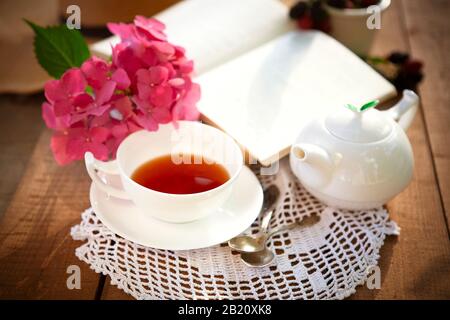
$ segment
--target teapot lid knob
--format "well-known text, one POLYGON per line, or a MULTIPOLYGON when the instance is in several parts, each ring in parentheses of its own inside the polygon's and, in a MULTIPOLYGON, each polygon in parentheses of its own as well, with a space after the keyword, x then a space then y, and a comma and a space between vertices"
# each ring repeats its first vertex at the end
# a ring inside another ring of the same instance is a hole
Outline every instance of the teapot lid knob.
POLYGON ((343 140, 356 143, 367 143, 379 141, 389 135, 392 129, 392 124, 378 111, 373 109, 378 103, 378 99, 364 104, 359 108, 350 104, 345 105, 345 108, 340 108, 326 117, 325 122, 326 129, 335 136, 343 140))

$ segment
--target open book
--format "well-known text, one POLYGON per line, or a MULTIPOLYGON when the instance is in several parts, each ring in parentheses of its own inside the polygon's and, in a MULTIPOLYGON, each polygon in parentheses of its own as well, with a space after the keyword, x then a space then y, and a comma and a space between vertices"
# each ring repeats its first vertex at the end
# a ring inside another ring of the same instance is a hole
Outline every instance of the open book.
MULTIPOLYGON (((358 57, 334 39, 318 31, 298 31, 289 21, 286 7, 277 0, 186 0, 155 16, 166 24, 169 40, 186 48, 188 57, 194 60, 196 72, 196 81, 201 85, 202 95, 198 107, 204 119, 228 133, 254 158, 265 166, 289 153, 289 148, 304 125, 313 118, 327 113, 334 108, 340 108, 346 103, 358 104, 377 99, 383 101, 396 95, 395 88, 386 80, 358 57)), ((107 56, 111 54, 111 45, 119 42, 115 36, 92 45, 93 54, 107 56)))

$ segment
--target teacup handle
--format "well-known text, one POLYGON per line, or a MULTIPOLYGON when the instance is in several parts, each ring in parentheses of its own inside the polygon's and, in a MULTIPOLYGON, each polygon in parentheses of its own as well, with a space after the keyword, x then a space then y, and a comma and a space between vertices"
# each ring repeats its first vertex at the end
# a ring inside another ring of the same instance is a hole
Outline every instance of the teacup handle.
POLYGON ((90 177, 95 184, 104 192, 111 196, 122 199, 130 199, 126 192, 122 189, 109 185, 105 182, 98 176, 97 171, 100 171, 108 175, 118 175, 119 172, 116 161, 106 162, 100 161, 95 159, 94 155, 90 152, 85 152, 85 163, 87 171, 90 177))

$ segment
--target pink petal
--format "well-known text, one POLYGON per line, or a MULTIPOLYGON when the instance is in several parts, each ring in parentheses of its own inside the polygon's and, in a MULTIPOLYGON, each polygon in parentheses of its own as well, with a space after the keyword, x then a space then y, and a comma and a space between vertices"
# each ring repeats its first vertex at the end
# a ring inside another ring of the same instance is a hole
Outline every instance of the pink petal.
POLYGON ((53 106, 50 104, 46 102, 45 101, 42 105, 42 116, 48 128, 56 129, 56 117, 53 110, 53 106))
POLYGON ((113 62, 117 68, 123 68, 127 73, 132 81, 135 75, 138 70, 144 67, 144 64, 134 52, 134 50, 129 46, 125 46, 122 44, 118 44, 113 49, 113 62))
POLYGON ((140 99, 144 100, 148 100, 150 96, 152 93, 152 89, 150 85, 145 83, 139 82, 137 82, 137 88, 138 94, 140 99))
POLYGON ((166 36, 163 31, 165 29, 165 25, 161 22, 157 20, 152 18, 148 19, 142 16, 135 16, 134 23, 136 27, 136 31, 141 35, 145 36, 149 40, 154 40, 165 41, 167 37, 166 36))
POLYGON ((68 137, 67 136, 62 134, 57 133, 52 136, 50 144, 51 149, 53 153, 54 157, 56 161, 59 165, 65 165, 75 160, 73 156, 66 152, 67 148, 68 137))
POLYGON ((111 33, 112 33, 118 36, 123 40, 128 40, 133 38, 134 36, 134 30, 133 32, 134 27, 132 24, 118 23, 107 23, 107 27, 111 33))
POLYGON ((158 128, 158 124, 155 119, 154 119, 150 116, 148 114, 144 114, 140 113, 136 115, 135 114, 134 119, 138 125, 139 125, 147 130, 152 131, 156 131, 158 128))
POLYGON ((109 113, 105 112, 103 114, 93 117, 93 119, 91 121, 91 127, 95 127, 106 126, 111 120, 109 113))
POLYGON ((166 85, 159 85, 161 86, 153 87, 151 93, 150 98, 150 102, 156 107, 161 107, 168 108, 172 105, 174 98, 174 92, 172 88, 170 86, 166 85))
POLYGON ((116 138, 122 139, 128 135, 129 131, 128 126, 124 123, 120 123, 120 124, 113 126, 113 128, 111 130, 111 134, 116 138))
POLYGON ((181 47, 182 46, 177 46, 175 45, 174 47, 175 51, 175 55, 178 57, 183 57, 185 54, 185 50, 186 52, 185 48, 181 47))
POLYGON ((119 111, 123 117, 124 118, 126 118, 130 116, 132 112, 132 103, 128 97, 126 96, 125 96, 121 98, 115 101, 114 101, 113 105, 115 109, 119 111))
POLYGON ((142 127, 138 125, 138 124, 134 122, 132 118, 129 118, 126 122, 129 129, 130 134, 143 129, 142 128, 142 127))
POLYGON ((135 96, 131 98, 134 103, 137 107, 137 109, 145 113, 150 107, 150 105, 148 101, 141 99, 137 96, 135 96))
POLYGON ((159 59, 154 49, 150 47, 148 47, 144 49, 144 50, 139 56, 142 61, 147 67, 154 66, 158 64, 159 59))
POLYGON ((130 85, 131 82, 125 70, 121 68, 118 68, 113 74, 111 78, 115 83, 116 81, 117 87, 118 89, 123 90, 127 89, 130 85))
POLYGON ((168 70, 168 76, 169 80, 170 78, 179 77, 178 72, 179 71, 175 70, 173 63, 172 65, 172 62, 163 62, 165 63, 161 63, 160 65, 168 70))
POLYGON ((90 95, 86 93, 82 93, 84 94, 77 95, 73 100, 73 105, 76 111, 82 110, 87 108, 90 104, 94 102, 94 98, 90 95))
POLYGON ((190 90, 186 95, 184 99, 185 107, 185 112, 184 110, 185 116, 183 117, 187 120, 196 120, 199 118, 200 114, 196 106, 196 103, 200 100, 201 94, 201 90, 199 85, 195 83, 192 83, 192 86, 190 90))
POLYGON ((75 94, 79 93, 84 92, 87 84, 86 80, 83 74, 79 68, 72 68, 65 72, 62 76, 60 81, 61 81, 63 89, 68 93, 75 94))
POLYGON ((68 135, 70 139, 78 138, 79 139, 86 139, 88 136, 88 132, 84 124, 75 124, 77 125, 73 125, 68 129, 66 130, 68 135))
POLYGON ((80 138, 70 137, 69 135, 69 139, 67 141, 66 149, 66 153, 72 158, 75 160, 80 159, 82 159, 83 156, 86 151, 87 147, 86 147, 88 143, 86 139, 80 138))
POLYGON ((88 151, 92 152, 95 158, 100 160, 105 161, 109 160, 109 151, 106 145, 102 144, 92 143, 86 146, 86 150, 87 151, 83 152, 83 157, 81 158, 84 158, 84 153, 88 151))
POLYGON ((168 82, 169 85, 175 88, 182 88, 185 84, 185 83, 184 79, 180 78, 172 78, 174 79, 170 79, 168 82))
POLYGON ((117 150, 121 142, 122 142, 124 138, 110 138, 105 144, 109 151, 110 151, 111 159, 115 159, 116 157, 117 150))
MULTIPOLYGON (((161 67, 153 67, 147 70, 143 69, 139 70, 136 74, 137 80, 137 87, 140 98, 146 100, 154 93, 155 88, 152 88, 152 86, 161 84, 167 80, 168 76, 168 72, 167 68, 161 67)), ((158 91, 161 92, 161 90, 158 91)))
POLYGON ((173 62, 173 64, 178 66, 178 70, 182 73, 185 74, 189 74, 193 71, 194 67, 193 61, 192 60, 188 60, 185 58, 181 58, 183 59, 178 59, 178 60, 173 62))
POLYGON ((170 43, 164 42, 156 42, 156 41, 152 43, 152 47, 160 54, 162 59, 167 59, 173 56, 174 55, 176 50, 175 49, 170 43))
POLYGON ((90 115, 99 116, 103 115, 107 110, 111 108, 111 104, 107 103, 107 104, 98 105, 94 105, 96 106, 91 108, 90 109, 87 113, 90 115))
POLYGON ((143 16, 139 15, 137 15, 134 20, 134 23, 138 25, 152 29, 161 31, 165 29, 165 24, 162 22, 154 18, 147 18, 143 16))
POLYGON ((103 143, 107 139, 110 134, 110 130, 104 127, 94 127, 96 128, 91 128, 89 132, 91 138, 93 142, 98 143, 103 143))
POLYGON ((68 115, 61 117, 56 117, 52 105, 46 102, 44 102, 42 106, 42 116, 48 128, 50 128, 56 130, 61 130, 65 129, 68 125, 70 119, 70 115, 68 115))
POLYGON ((54 110, 55 116, 59 117, 62 116, 69 114, 72 111, 73 107, 72 102, 68 100, 59 100, 54 103, 54 110))
POLYGON ((53 102, 65 99, 67 98, 67 96, 66 92, 61 90, 60 87, 60 81, 58 80, 50 80, 46 82, 44 86, 45 94, 46 99, 50 102, 53 102))
POLYGON ((172 110, 173 119, 176 121, 179 120, 196 120, 199 118, 200 114, 197 108, 196 109, 196 104, 200 98, 201 94, 200 87, 197 83, 192 83, 190 88, 188 92, 186 92, 184 96, 178 101, 172 110))
POLYGON ((96 102, 99 106, 107 102, 111 99, 112 96, 116 87, 116 83, 114 81, 108 80, 98 92, 96 92, 96 102))
POLYGON ((149 80, 150 84, 158 85, 166 81, 167 81, 169 72, 167 68, 159 66, 155 66, 157 67, 152 67, 148 69, 149 76, 149 80))
POLYGON ((157 107, 158 108, 153 108, 151 112, 151 116, 156 122, 161 123, 169 123, 172 119, 171 113, 169 109, 165 108, 157 107))
POLYGON ((136 77, 137 81, 143 84, 148 85, 150 84, 150 73, 148 70, 144 69, 141 69, 136 72, 136 77))
POLYGON ((86 119, 88 115, 89 115, 91 110, 95 110, 96 105, 92 96, 86 93, 84 93, 77 96, 73 99, 73 105, 72 107, 73 109, 70 115, 70 124, 72 124, 80 121, 86 119))
POLYGON ((90 86, 97 89, 102 87, 108 78, 109 67, 107 63, 103 60, 94 56, 86 61, 82 64, 81 69, 88 82, 90 86))
POLYGON ((120 62, 119 58, 123 51, 125 51, 129 46, 129 44, 122 42, 121 42, 112 47, 112 61, 113 65, 118 66, 119 66, 120 62))

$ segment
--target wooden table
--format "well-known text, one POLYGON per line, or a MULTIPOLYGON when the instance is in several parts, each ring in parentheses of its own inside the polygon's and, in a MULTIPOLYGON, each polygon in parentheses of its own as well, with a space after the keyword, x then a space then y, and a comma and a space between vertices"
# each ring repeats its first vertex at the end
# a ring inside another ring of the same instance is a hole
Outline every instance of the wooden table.
MULTIPOLYGON (((412 183, 404 192, 387 205, 392 217, 402 229, 399 237, 388 237, 381 251, 380 265, 382 280, 381 290, 370 290, 361 286, 351 299, 450 299, 450 243, 449 236, 450 204, 450 80, 450 25, 447 20, 450 13, 450 0, 393 0, 393 4, 382 19, 382 28, 377 38, 373 53, 383 55, 395 50, 408 51, 415 57, 424 61, 426 78, 419 90, 422 101, 421 108, 408 134, 414 149, 416 166, 412 183)), ((74 250, 83 243, 72 239, 69 234, 70 227, 80 222, 80 213, 89 206, 88 195, 89 179, 81 163, 59 168, 54 161, 49 149, 50 132, 44 128, 40 115, 40 106, 44 97, 39 94, 27 97, 6 95, 0 97, 0 147, 0 264, 0 298, 49 299, 124 299, 131 298, 111 285, 108 278, 97 274, 75 257, 74 250), (66 284, 68 265, 78 265, 81 269, 81 290, 68 290, 66 284)))

